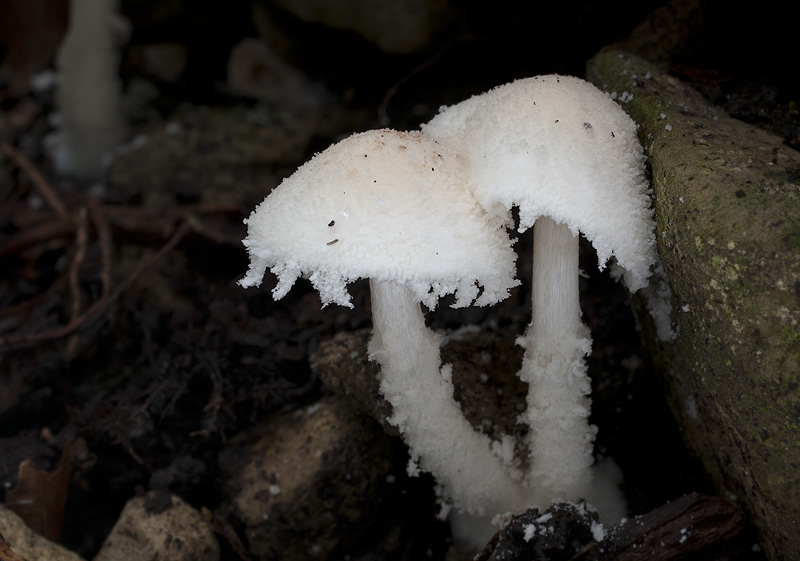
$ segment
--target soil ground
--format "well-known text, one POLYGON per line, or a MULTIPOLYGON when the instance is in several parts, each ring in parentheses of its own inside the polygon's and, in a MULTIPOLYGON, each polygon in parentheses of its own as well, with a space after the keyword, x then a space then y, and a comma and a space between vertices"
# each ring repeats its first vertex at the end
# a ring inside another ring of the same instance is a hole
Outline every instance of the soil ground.
MULTIPOLYGON (((201 184, 181 183, 166 198, 155 184, 138 184, 133 192, 116 189, 112 182, 100 196, 91 196, 91 186, 55 176, 42 149, 53 107, 52 94, 0 91, 3 142, 19 149, 65 207, 66 215, 57 216, 20 160, 0 158, 0 337, 0 476, 5 492, 17 487, 20 462, 30 459, 37 470, 57 471, 69 455, 72 472, 67 484, 48 491, 65 503, 62 543, 89 559, 95 554, 126 500, 149 489, 169 489, 197 507, 223 504, 216 457, 233 435, 271 414, 312 403, 327 391, 313 375, 308 360, 320 342, 340 331, 370 326, 365 283, 353 284, 355 310, 330 307, 323 310, 309 283, 301 282, 282 301, 272 302, 269 276, 262 289, 244 291, 235 284, 247 267, 242 220, 272 185, 241 191, 237 198, 209 195, 201 184)), ((304 149, 269 164, 274 184, 312 154, 346 133, 387 124, 398 129, 416 128, 439 108, 516 77, 553 72, 582 75, 584 62, 601 47, 620 41, 657 4, 636 2, 523 8, 509 1, 488 14, 472 13, 478 33, 464 33, 436 51, 413 56, 386 55, 346 33, 315 29, 296 39, 318 55, 297 55, 294 62, 330 92, 327 120, 318 127, 290 111, 282 127, 303 127, 304 149)), ((699 466, 684 447, 639 342, 628 294, 595 265, 591 248, 584 243, 581 263, 588 276, 581 283, 582 310, 595 340, 589 363, 594 385, 593 422, 599 426, 598 450, 615 458, 625 475, 625 489, 632 513, 645 512, 688 491, 713 491, 699 466)), ((764 126, 800 149, 797 83, 777 69, 783 37, 726 50, 738 40, 735 32, 761 35, 761 24, 734 18, 709 22, 705 41, 674 64, 673 71, 738 118, 764 126)), ((133 125, 145 131, 186 112, 186 107, 255 108, 259 103, 222 90, 226 38, 247 35, 249 24, 230 15, 220 36, 200 50, 201 40, 188 38, 185 45, 206 55, 206 68, 191 64, 182 82, 158 84, 160 93, 133 125)), ((442 306, 428 316, 433 328, 454 328, 470 323, 512 339, 527 325, 529 286, 524 283, 505 303, 489 310, 455 311, 442 306)), ((529 278, 529 241, 523 236, 518 243, 520 278, 529 278)), ((140 68, 123 56, 125 82, 132 85, 140 68)), ((215 145, 194 148, 198 168, 215 145)), ((223 559, 239 559, 234 547, 223 542, 223 559)), ((429 529, 434 539, 444 539, 438 527, 429 529)), ((273 118, 280 106, 266 109, 273 118)))

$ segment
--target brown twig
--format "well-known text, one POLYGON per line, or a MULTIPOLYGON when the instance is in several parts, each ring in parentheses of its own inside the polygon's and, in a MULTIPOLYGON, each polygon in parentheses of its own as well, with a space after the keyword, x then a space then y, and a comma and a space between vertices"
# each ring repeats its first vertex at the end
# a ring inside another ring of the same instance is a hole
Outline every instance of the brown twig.
MULTIPOLYGON (((94 203, 96 216, 102 214, 102 219, 109 227, 109 235, 112 228, 126 233, 150 235, 165 238, 170 236, 174 231, 176 223, 183 221, 189 216, 203 216, 227 214, 237 214, 241 211, 238 206, 222 203, 209 203, 181 206, 176 208, 161 210, 137 207, 109 205, 94 203)), ((40 223, 5 239, 0 248, 0 257, 11 255, 51 240, 73 236, 78 224, 76 216, 70 215, 53 220, 43 213, 40 223)), ((198 233, 219 243, 234 243, 239 246, 240 239, 233 240, 221 234, 216 233, 205 227, 200 227, 198 233)))
POLYGON ((184 221, 177 229, 170 239, 155 253, 139 262, 136 268, 111 292, 98 300, 82 313, 65 325, 45 332, 30 334, 13 335, 0 337, 0 349, 10 349, 30 346, 38 343, 62 338, 73 333, 79 328, 98 318, 141 274, 173 249, 186 235, 191 229, 188 221, 184 221))
POLYGON ((71 302, 70 317, 73 320, 80 315, 81 300, 80 283, 80 270, 86 255, 86 248, 88 240, 88 228, 87 213, 85 208, 81 208, 79 214, 78 227, 75 238, 75 252, 71 261, 69 269, 68 282, 71 302))
POLYGON ((13 161, 16 166, 25 172, 35 187, 49 205, 58 215, 63 217, 67 216, 67 211, 65 206, 54 190, 50 186, 46 179, 28 159, 24 154, 9 144, 4 142, 0 142, 0 152, 13 161))
MULTIPOLYGON (((79 318, 81 297, 80 282, 80 267, 85 257, 88 231, 87 211, 85 207, 80 210, 80 224, 76 238, 77 250, 70 267, 69 285, 72 298, 72 307, 70 319, 79 318)), ((101 285, 102 289, 100 299, 107 298, 111 290, 111 235, 102 212, 96 204, 90 207, 92 221, 95 225, 101 256, 101 285)), ((65 349, 65 356, 69 361, 75 356, 80 346, 81 338, 77 331, 70 336, 65 349)))
MULTIPOLYGON (((70 264, 68 276, 68 284, 71 304, 70 311, 70 320, 73 321, 80 316, 81 304, 80 271, 86 255, 86 248, 88 241, 88 227, 87 212, 84 206, 78 213, 79 217, 78 226, 75 239, 75 245, 76 249, 70 264)), ((68 357, 74 356, 75 351, 78 347, 79 341, 77 334, 72 334, 67 344, 66 353, 68 357)))
POLYGON ((97 205, 90 206, 90 213, 97 232, 98 242, 100 246, 101 262, 101 277, 102 297, 104 297, 111 291, 112 245, 112 237, 108 222, 102 209, 97 205))
POLYGON ((66 216, 55 220, 46 221, 36 226, 27 228, 16 234, 5 239, 0 247, 0 257, 4 257, 8 255, 12 255, 24 250, 55 239, 67 237, 74 234, 77 224, 76 216, 66 216))
POLYGON ((251 557, 247 549, 239 537, 236 531, 225 516, 216 511, 212 511, 205 507, 201 507, 201 514, 212 531, 226 540, 235 553, 244 561, 250 561, 251 557))
MULTIPOLYGON (((66 278, 70 303, 68 324, 38 333, 0 335, 0 349, 24 347, 51 340, 70 337, 66 350, 69 358, 78 346, 77 330, 96 320, 143 271, 176 246, 190 230, 217 243, 239 244, 239 238, 234 239, 203 224, 196 216, 240 213, 239 206, 221 203, 205 203, 162 209, 109 205, 90 200, 76 212, 70 212, 42 175, 23 154, 10 145, 0 142, 0 152, 8 157, 28 175, 34 186, 52 209, 46 212, 28 209, 27 224, 34 224, 5 239, 0 249, 0 258, 58 240, 73 237, 74 250, 66 278), (133 272, 120 284, 114 288, 111 275, 112 252, 112 228, 123 232, 169 239, 156 253, 141 261, 133 272), (85 260, 89 241, 89 223, 86 210, 90 213, 100 249, 101 265, 100 275, 102 290, 99 299, 82 311, 80 280, 80 270, 85 260)), ((35 298, 0 312, 3 316, 11 316, 31 309, 35 298)))

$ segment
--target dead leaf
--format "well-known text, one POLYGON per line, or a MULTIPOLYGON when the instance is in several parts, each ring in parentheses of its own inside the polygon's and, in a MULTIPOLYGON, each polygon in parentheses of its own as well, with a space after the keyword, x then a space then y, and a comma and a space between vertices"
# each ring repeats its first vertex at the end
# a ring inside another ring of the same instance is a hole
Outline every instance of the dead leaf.
POLYGON ((71 474, 71 464, 70 445, 67 445, 62 452, 60 467, 52 472, 37 470, 30 459, 26 459, 21 462, 18 469, 18 480, 16 486, 6 493, 6 506, 22 518, 26 525, 39 534, 56 543, 60 543, 60 535, 64 517, 64 511, 71 474))

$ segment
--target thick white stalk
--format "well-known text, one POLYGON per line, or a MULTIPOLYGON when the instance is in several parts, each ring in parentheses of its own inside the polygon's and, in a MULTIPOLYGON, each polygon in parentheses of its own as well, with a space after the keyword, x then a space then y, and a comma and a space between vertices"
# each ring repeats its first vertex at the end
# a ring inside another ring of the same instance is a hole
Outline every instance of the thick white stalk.
POLYGON ((578 286, 579 272, 578 260, 579 252, 578 238, 566 226, 543 216, 534 223, 532 298, 532 319, 526 334, 519 342, 526 350, 519 377, 530 385, 525 418, 530 427, 529 439, 530 455, 529 482, 552 499, 574 500, 585 496, 591 479, 592 449, 595 430, 588 422, 590 407, 590 381, 586 373, 585 356, 590 352, 591 344, 588 329, 581 323, 578 286))
POLYGON ((454 398, 450 365, 441 366, 439 350, 440 338, 426 326, 420 305, 411 291, 400 284, 370 280, 374 331, 369 348, 370 357, 381 364, 381 393, 393 405, 393 415, 388 421, 400 429, 412 455, 422 469, 433 474, 446 499, 450 499, 456 508, 478 516, 518 511, 531 505, 519 480, 521 475, 510 469, 510 458, 502 459, 497 446, 494 452, 490 439, 470 426, 454 398))

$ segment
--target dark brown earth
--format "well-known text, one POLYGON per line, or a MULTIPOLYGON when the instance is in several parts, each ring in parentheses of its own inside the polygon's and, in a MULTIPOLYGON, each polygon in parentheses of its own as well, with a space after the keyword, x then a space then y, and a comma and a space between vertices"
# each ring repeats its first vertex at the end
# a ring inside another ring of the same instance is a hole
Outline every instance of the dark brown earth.
MULTIPOLYGON (((586 59, 606 45, 623 43, 637 24, 661 2, 561 2, 550 5, 522 2, 462 3, 458 27, 449 29, 426 51, 411 55, 387 55, 351 34, 290 22, 289 61, 329 91, 315 111, 267 104, 234 95, 222 86, 229 47, 254 31, 247 2, 239 2, 226 14, 213 17, 208 3, 170 1, 171 16, 157 13, 156 2, 122 2, 135 27, 121 68, 127 85, 148 77, 160 93, 139 109, 133 125, 171 146, 162 126, 176 119, 191 136, 166 163, 177 169, 169 181, 155 179, 148 168, 158 150, 113 168, 106 192, 92 196, 88 185, 55 176, 41 149, 53 106, 52 94, 11 87, 11 80, 0 83, 0 457, 0 494, 8 505, 29 484, 51 498, 33 517, 41 521, 41 531, 89 559, 97 552, 126 500, 150 490, 170 490, 194 506, 214 510, 231 526, 219 536, 224 560, 244 558, 248 548, 241 523, 228 513, 217 459, 232 437, 272 415, 310 405, 330 392, 311 371, 310 359, 323 340, 370 326, 368 296, 364 282, 352 285, 355 309, 321 308, 309 284, 301 281, 282 301, 273 302, 268 292, 275 280, 269 274, 262 289, 243 290, 235 284, 247 268, 242 220, 276 183, 314 153, 347 133, 385 125, 401 129, 416 128, 440 107, 518 77, 553 72, 582 75, 586 59), (183 45, 191 57, 179 79, 161 81, 147 74, 134 55, 141 45, 168 39, 183 45), (271 133, 241 122, 240 113, 254 110, 268 121, 271 133), (240 137, 253 144, 233 146, 240 137)), ((624 488, 632 514, 645 513, 688 492, 714 492, 703 472, 684 447, 641 346, 626 291, 597 269, 590 246, 582 246, 581 308, 595 340, 589 366, 593 381, 593 422, 599 426, 598 452, 614 457, 625 475, 624 488)), ((670 61, 672 71, 736 117, 771 130, 800 149, 799 85, 782 60, 797 49, 779 13, 762 4, 749 8, 757 13, 732 13, 710 1, 700 36, 670 61)), ((491 309, 452 310, 443 305, 428 317, 433 328, 453 329, 472 323, 510 343, 527 323, 528 286, 524 282, 507 301, 491 309)), ((411 551, 431 551, 432 559, 443 559, 448 531, 435 521, 430 480, 410 482, 414 507, 392 523, 413 530, 416 547, 364 555, 363 559, 401 559, 411 551)), ((520 278, 528 279, 529 243, 526 236, 518 242, 520 278)), ((0 56, 11 51, 8 37, 0 34, 0 56)))

